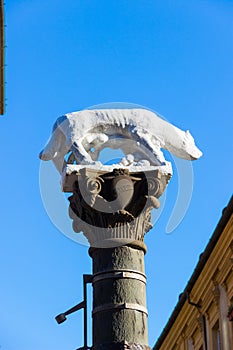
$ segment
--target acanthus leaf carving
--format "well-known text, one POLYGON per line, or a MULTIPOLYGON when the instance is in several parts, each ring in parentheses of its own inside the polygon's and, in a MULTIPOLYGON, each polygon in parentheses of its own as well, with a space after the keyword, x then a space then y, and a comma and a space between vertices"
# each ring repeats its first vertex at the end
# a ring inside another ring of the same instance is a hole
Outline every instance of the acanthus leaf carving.
POLYGON ((69 214, 73 221, 73 228, 76 233, 82 231, 92 245, 108 239, 113 239, 124 242, 129 241, 143 241, 145 234, 152 228, 151 215, 152 210, 159 207, 159 201, 157 197, 163 192, 169 179, 157 171, 150 171, 148 175, 142 172, 138 173, 131 173, 126 169, 114 169, 111 173, 91 172, 89 173, 87 167, 85 170, 76 173, 76 179, 73 183, 73 194, 69 197, 70 205, 69 214))

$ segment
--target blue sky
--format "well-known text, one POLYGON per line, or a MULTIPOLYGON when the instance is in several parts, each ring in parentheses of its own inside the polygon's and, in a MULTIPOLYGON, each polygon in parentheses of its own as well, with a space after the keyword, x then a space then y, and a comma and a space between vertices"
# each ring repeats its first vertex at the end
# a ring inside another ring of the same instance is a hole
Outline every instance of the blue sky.
POLYGON ((132 0, 127 1, 81 0, 49 0, 10 0, 5 3, 6 39, 6 95, 7 99, 6 114, 0 119, 1 167, 1 195, 0 312, 0 350, 50 350, 75 349, 82 345, 82 311, 69 317, 67 322, 59 326, 54 322, 54 316, 82 300, 82 273, 91 273, 91 260, 86 246, 75 243, 60 233, 50 220, 43 206, 39 184, 39 163, 38 154, 48 138, 54 121, 60 115, 98 104, 115 101, 138 104, 159 112, 168 120, 182 129, 190 130, 205 155, 193 164, 194 184, 191 202, 185 217, 177 229, 169 235, 165 233, 166 226, 177 197, 178 183, 176 170, 167 190, 165 207, 153 230, 147 234, 145 241, 148 247, 146 258, 146 270, 148 278, 147 301, 149 312, 149 342, 152 347, 164 326, 211 235, 232 193, 232 92, 233 86, 232 1, 222 0, 158 1, 132 0))

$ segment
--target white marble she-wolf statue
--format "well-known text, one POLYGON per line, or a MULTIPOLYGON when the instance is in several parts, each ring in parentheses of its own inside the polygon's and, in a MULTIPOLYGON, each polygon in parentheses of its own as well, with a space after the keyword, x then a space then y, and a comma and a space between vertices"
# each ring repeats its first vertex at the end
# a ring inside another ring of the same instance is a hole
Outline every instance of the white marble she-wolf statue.
POLYGON ((148 110, 138 108, 136 109, 114 109, 84 110, 67 114, 57 119, 53 128, 53 132, 49 141, 45 147, 40 153, 41 160, 52 160, 60 174, 67 163, 86 164, 95 164, 102 149, 107 147, 115 149, 120 148, 126 156, 121 163, 125 165, 135 164, 144 161, 149 165, 160 166, 166 163, 161 148, 167 150, 178 157, 189 160, 196 160, 203 154, 195 145, 194 140, 189 131, 183 131, 162 119, 154 113, 148 110))

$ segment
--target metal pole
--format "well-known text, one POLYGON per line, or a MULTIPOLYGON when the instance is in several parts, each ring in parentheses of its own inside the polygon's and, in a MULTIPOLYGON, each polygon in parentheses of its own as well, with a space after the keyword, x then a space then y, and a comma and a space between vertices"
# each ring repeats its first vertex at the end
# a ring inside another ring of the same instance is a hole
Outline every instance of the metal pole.
POLYGON ((88 348, 87 347, 87 300, 86 291, 86 287, 85 274, 83 277, 83 289, 84 305, 84 349, 88 348))
POLYGON ((84 314, 84 350, 89 349, 89 347, 87 345, 87 283, 91 283, 92 281, 92 275, 84 274, 83 277, 83 292, 84 314))

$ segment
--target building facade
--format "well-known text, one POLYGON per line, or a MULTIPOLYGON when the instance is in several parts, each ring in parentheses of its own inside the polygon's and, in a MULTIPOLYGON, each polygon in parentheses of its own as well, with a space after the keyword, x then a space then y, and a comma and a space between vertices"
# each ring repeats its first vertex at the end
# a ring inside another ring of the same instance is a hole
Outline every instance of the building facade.
POLYGON ((4 51, 5 47, 4 36, 4 8, 3 1, 1 0, 0 3, 0 115, 3 115, 4 113, 5 102, 4 89, 4 71, 5 67, 4 60, 4 51))
POLYGON ((180 296, 179 300, 170 318, 161 335, 152 350, 233 350, 233 214, 233 196, 228 205, 223 211, 222 216, 205 250, 200 256, 199 261, 184 291, 180 296))

